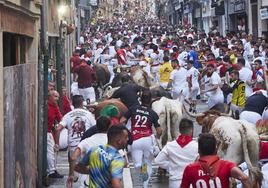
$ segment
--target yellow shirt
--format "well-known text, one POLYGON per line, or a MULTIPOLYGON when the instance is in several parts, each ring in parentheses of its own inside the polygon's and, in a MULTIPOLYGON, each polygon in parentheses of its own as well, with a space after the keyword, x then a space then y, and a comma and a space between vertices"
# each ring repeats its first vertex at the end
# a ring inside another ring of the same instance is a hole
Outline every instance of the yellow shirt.
POLYGON ((230 57, 230 59, 233 65, 234 64, 236 63, 236 58, 235 54, 232 54, 230 57))
POLYGON ((244 82, 239 80, 240 81, 236 81, 233 87, 232 98, 231 104, 232 102, 232 104, 242 108, 244 107, 246 102, 245 89, 245 84, 244 82))
POLYGON ((165 62, 164 64, 160 66, 159 72, 160 76, 160 82, 162 83, 169 82, 170 76, 171 73, 173 69, 170 62, 165 62))

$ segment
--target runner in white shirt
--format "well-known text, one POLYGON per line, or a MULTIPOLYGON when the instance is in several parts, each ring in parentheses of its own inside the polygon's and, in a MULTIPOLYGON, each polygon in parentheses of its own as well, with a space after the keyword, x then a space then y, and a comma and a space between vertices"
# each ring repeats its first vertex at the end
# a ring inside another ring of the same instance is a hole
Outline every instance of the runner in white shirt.
POLYGON ((194 112, 195 114, 196 112, 197 96, 199 91, 200 91, 198 79, 199 77, 199 71, 193 66, 194 62, 191 60, 190 59, 187 63, 187 67, 188 69, 187 74, 187 78, 189 94, 188 98, 190 99, 190 108, 189 110, 194 112))
MULTIPOLYGON (((159 83, 160 81, 159 73, 160 63, 160 58, 159 54, 160 55, 158 50, 158 46, 156 45, 153 46, 153 51, 150 55, 151 61, 151 72, 153 76, 154 80, 154 82, 159 83)), ((145 56, 146 58, 146 55, 145 56)))
POLYGON ((186 65, 187 57, 188 57, 188 53, 185 48, 186 47, 180 46, 179 49, 180 55, 179 53, 178 60, 182 66, 186 65))
POLYGON ((253 92, 252 85, 253 83, 252 78, 253 72, 249 68, 245 67, 245 59, 243 58, 239 58, 237 61, 238 66, 240 70, 239 71, 239 78, 240 80, 245 82, 246 87, 245 89, 246 97, 249 97, 253 92))
POLYGON ((162 149, 158 155, 155 160, 156 165, 160 165, 158 166, 165 169, 169 172, 169 188, 176 188, 180 187, 183 174, 185 167, 189 164, 195 161, 195 160, 198 156, 198 143, 194 140, 192 140, 193 134, 193 122, 190 120, 183 118, 185 119, 182 119, 179 126, 179 130, 181 134, 177 139, 171 142, 168 142, 164 148, 162 149))
MULTIPOLYGON (((75 109, 65 114, 58 126, 57 128, 57 132, 60 132, 63 128, 67 128, 68 130, 68 142, 69 154, 71 154, 80 141, 85 131, 96 124, 95 118, 93 114, 87 110, 83 109, 83 97, 80 95, 74 95, 72 99, 72 103, 75 109)), ((56 143, 59 143, 59 134, 56 134, 56 143)))
POLYGON ((173 99, 177 99, 178 97, 181 101, 185 101, 184 100, 187 95, 188 87, 186 79, 187 75, 187 70, 183 67, 182 67, 177 59, 171 61, 173 69, 172 73, 171 71, 170 80, 168 86, 168 88, 172 88, 172 95, 173 99))
POLYGON ((213 64, 208 64, 207 67, 207 75, 204 76, 203 80, 205 84, 205 90, 201 91, 201 93, 205 93, 208 97, 208 107, 210 108, 219 103, 223 103, 224 102, 224 98, 223 93, 220 87, 221 85, 221 79, 218 73, 216 72, 213 64))
POLYGON ((139 61, 140 59, 139 64, 139 66, 143 68, 142 69, 148 74, 148 76, 152 77, 151 72, 150 68, 151 69, 150 63, 148 62, 147 61, 145 58, 144 54, 141 53, 139 56, 139 61))
MULTIPOLYGON (((67 128, 68 130, 68 159, 70 159, 70 157, 74 151, 76 147, 80 141, 85 131, 96 124, 95 118, 92 113, 84 109, 83 108, 83 96, 79 95, 75 95, 72 99, 72 103, 75 109, 65 114, 58 126, 57 128, 56 135, 56 143, 59 144, 59 139, 60 133, 63 128, 67 128)), ((69 164, 70 166, 74 165, 75 161, 73 161, 69 160, 69 164)))

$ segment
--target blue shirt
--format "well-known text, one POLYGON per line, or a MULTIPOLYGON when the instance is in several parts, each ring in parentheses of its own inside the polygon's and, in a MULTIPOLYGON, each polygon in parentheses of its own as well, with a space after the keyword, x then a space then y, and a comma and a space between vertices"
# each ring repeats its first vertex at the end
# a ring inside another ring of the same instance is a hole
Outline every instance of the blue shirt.
POLYGON ((188 56, 189 56, 189 60, 195 61, 194 62, 193 66, 197 69, 201 67, 199 67, 198 57, 198 53, 196 51, 193 50, 189 51, 188 56))
POLYGON ((95 147, 88 151, 89 152, 85 155, 80 163, 84 165, 89 167, 89 187, 92 188, 104 188, 111 187, 111 180, 115 178, 121 179, 122 177, 124 164, 125 164, 124 158, 120 155, 117 149, 107 144, 107 145, 95 147))

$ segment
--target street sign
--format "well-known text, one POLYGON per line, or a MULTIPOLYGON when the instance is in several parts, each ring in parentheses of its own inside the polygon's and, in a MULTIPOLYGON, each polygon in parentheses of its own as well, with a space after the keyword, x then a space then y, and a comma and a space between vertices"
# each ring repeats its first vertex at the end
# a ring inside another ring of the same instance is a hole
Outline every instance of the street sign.
POLYGON ((261 20, 268 19, 268 9, 266 8, 262 8, 264 9, 260 9, 260 16, 261 20))

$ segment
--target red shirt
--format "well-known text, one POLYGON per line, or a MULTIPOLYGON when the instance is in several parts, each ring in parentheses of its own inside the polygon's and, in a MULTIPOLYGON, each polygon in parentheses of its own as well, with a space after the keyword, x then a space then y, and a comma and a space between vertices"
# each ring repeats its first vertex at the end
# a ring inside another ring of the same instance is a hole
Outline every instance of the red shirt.
POLYGON ((63 95, 62 98, 63 109, 63 113, 62 114, 64 115, 71 111, 71 108, 69 100, 67 96, 63 95))
POLYGON ((218 156, 214 155, 215 156, 209 156, 201 157, 198 162, 196 162, 187 166, 184 171, 181 186, 181 188, 189 188, 192 183, 193 188, 213 188, 211 187, 217 188, 221 187, 222 188, 229 188, 229 178, 231 175, 231 169, 237 165, 233 163, 228 161, 220 160, 218 156))
POLYGON ((117 56, 118 64, 121 65, 126 65, 127 64, 126 61, 126 54, 125 50, 122 49, 118 49, 117 52, 117 56))
POLYGON ((224 63, 220 63, 219 67, 220 66, 221 66, 220 69, 219 73, 220 71, 220 77, 224 77, 226 73, 227 69, 226 71, 226 67, 224 63))
POLYGON ((73 73, 76 67, 80 65, 80 60, 81 62, 79 55, 75 55, 70 58, 71 66, 71 72, 73 73))
POLYGON ((267 159, 268 157, 268 142, 260 142, 260 150, 259 157, 260 161, 262 159, 267 159))
POLYGON ((95 77, 95 72, 91 66, 85 63, 83 63, 79 65, 75 70, 76 74, 77 72, 78 78, 77 80, 78 84, 78 88, 82 89, 91 87, 93 82, 94 82, 96 78, 95 77))
POLYGON ((48 101, 48 127, 47 132, 51 132, 52 130, 53 124, 54 126, 54 121, 57 121, 59 123, 61 121, 62 117, 62 115, 58 106, 58 105, 53 104, 52 102, 48 101))

